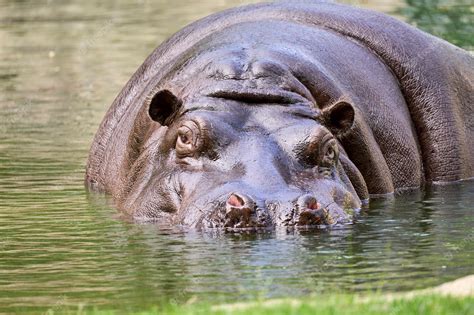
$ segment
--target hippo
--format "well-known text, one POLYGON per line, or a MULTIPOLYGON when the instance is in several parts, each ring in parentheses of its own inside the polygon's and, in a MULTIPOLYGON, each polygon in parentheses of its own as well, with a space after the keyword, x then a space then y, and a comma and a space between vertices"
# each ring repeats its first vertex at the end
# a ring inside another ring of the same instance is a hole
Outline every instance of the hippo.
POLYGON ((131 78, 110 107, 93 141, 86 169, 85 183, 88 190, 107 194, 122 214, 135 220, 196 229, 255 230, 282 227, 289 228, 338 226, 353 222, 355 214, 375 196, 396 194, 430 185, 468 179, 474 177, 474 58, 466 51, 385 14, 335 3, 312 1, 285 1, 244 6, 211 15, 185 27, 156 48, 131 78))

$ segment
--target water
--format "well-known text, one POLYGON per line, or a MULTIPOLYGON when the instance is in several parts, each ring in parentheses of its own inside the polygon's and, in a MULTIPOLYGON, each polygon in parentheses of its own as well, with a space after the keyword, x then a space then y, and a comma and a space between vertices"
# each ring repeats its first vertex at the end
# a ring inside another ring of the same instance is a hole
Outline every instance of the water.
MULTIPOLYGON (((472 181, 410 194, 393 199, 375 200, 354 225, 335 230, 296 232, 275 231, 262 234, 223 235, 160 229, 152 225, 130 224, 117 219, 116 211, 110 208, 99 198, 87 195, 83 187, 84 166, 91 140, 108 106, 134 71, 158 43, 189 22, 212 12, 248 1, 200 1, 198 5, 188 6, 186 1, 31 1, 0 1, 0 312, 62 310, 80 305, 133 310, 162 302, 183 302, 194 296, 199 300, 222 301, 336 292, 408 290, 427 287, 473 273, 474 227, 473 217, 474 185, 472 181)), ((472 49, 472 22, 469 18, 469 3, 434 1, 376 1, 363 1, 355 4, 391 13, 468 49, 472 49)))

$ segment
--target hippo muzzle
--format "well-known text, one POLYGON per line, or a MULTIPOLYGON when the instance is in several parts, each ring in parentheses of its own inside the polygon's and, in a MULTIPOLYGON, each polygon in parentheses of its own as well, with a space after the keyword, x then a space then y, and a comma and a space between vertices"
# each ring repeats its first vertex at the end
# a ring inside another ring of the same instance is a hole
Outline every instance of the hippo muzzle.
POLYGON ((352 220, 354 212, 360 209, 361 204, 356 195, 337 185, 330 185, 334 187, 326 197, 318 199, 314 196, 323 196, 322 191, 306 192, 289 188, 285 191, 275 194, 268 194, 266 199, 243 193, 232 192, 218 202, 214 203, 211 207, 213 210, 203 217, 199 225, 205 228, 223 228, 227 230, 254 229, 263 229, 275 227, 319 227, 347 223, 352 220))

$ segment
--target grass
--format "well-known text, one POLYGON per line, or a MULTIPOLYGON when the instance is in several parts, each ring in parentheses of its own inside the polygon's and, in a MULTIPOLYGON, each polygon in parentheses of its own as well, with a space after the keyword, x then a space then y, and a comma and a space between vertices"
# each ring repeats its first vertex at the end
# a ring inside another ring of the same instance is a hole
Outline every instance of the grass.
MULTIPOLYGON (((371 296, 343 295, 339 294, 315 297, 308 297, 300 299, 283 299, 221 305, 215 305, 203 303, 193 303, 182 305, 169 305, 162 307, 158 307, 133 313, 127 311, 126 314, 149 315, 159 314, 164 315, 240 315, 256 314, 269 315, 292 314, 296 315, 315 314, 328 315, 339 314, 343 315, 362 314, 366 315, 379 314, 387 315, 408 314, 424 314, 435 315, 454 314, 458 315, 467 314, 474 314, 474 297, 454 297, 438 295, 419 295, 412 297, 397 298, 378 295, 371 296)), ((82 314, 107 315, 124 314, 123 311, 94 310, 85 312, 66 312, 70 314, 82 314)))

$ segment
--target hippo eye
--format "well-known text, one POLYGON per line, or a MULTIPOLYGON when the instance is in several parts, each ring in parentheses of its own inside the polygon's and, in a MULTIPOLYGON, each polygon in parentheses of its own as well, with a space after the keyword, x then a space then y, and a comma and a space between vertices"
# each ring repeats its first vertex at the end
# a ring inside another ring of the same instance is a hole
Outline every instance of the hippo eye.
POLYGON ((314 168, 313 167, 317 166, 321 169, 328 170, 334 166, 338 160, 339 153, 336 139, 333 136, 329 131, 319 129, 295 150, 301 162, 308 167, 314 168))
POLYGON ((322 153, 320 156, 319 166, 326 167, 330 167, 336 164, 338 157, 339 152, 338 151, 337 141, 333 138, 332 137, 322 143, 320 152, 322 153))
POLYGON ((326 155, 326 157, 330 159, 334 159, 335 154, 335 150, 331 147, 330 146, 327 150, 326 155))
POLYGON ((195 156, 196 153, 199 147, 200 141, 200 130, 197 124, 193 121, 189 121, 184 123, 180 128, 179 126, 178 133, 176 143, 176 154, 178 158, 183 158, 188 157, 195 156))
POLYGON ((188 133, 190 132, 187 130, 179 134, 179 140, 181 144, 186 145, 190 145, 191 143, 191 137, 188 133))

